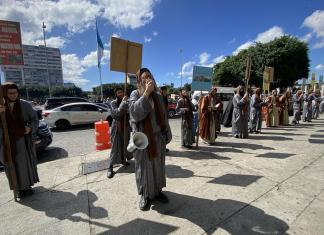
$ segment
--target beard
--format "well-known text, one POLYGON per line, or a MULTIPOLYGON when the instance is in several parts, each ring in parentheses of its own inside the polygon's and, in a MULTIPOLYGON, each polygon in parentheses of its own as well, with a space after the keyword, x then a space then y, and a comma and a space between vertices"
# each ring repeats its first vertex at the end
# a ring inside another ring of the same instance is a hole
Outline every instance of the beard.
POLYGON ((242 98, 244 95, 244 91, 239 91, 239 94, 242 98))

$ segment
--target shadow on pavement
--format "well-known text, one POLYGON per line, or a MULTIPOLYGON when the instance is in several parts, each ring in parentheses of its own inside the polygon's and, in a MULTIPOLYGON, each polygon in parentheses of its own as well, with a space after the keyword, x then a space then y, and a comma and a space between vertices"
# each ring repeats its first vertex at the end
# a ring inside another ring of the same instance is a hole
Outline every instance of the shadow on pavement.
MULTIPOLYGON (((199 146, 199 150, 200 150, 208 152, 227 152, 240 153, 244 153, 244 151, 240 149, 233 148, 229 148, 223 147, 219 148, 219 146, 217 149, 217 144, 216 142, 216 146, 212 147, 206 146, 199 146)), ((228 160, 231 158, 226 159, 228 160)))
POLYGON ((262 135, 249 135, 248 139, 249 138, 250 139, 265 140, 279 141, 283 141, 292 140, 294 139, 292 138, 281 136, 272 136, 274 135, 270 136, 266 136, 261 134, 262 135))
POLYGON ((122 235, 143 234, 168 234, 178 229, 178 227, 173 226, 156 222, 147 220, 141 219, 138 218, 131 221, 115 228, 113 227, 109 230, 98 234, 102 235, 111 234, 118 235, 122 235))
POLYGON ((324 132, 324 130, 318 130, 315 132, 324 132))
POLYGON ((58 147, 49 147, 43 151, 42 152, 37 154, 38 161, 38 165, 39 164, 52 161, 59 159, 66 158, 68 157, 68 153, 65 149, 58 147))
MULTIPOLYGON (((171 156, 175 157, 186 158, 194 160, 203 160, 207 159, 224 160, 229 160, 232 158, 219 156, 211 152, 206 151, 201 151, 193 149, 191 150, 185 151, 181 151, 171 150, 168 152, 166 156, 171 156), (197 154, 198 151, 201 154, 197 154)), ((215 150, 216 149, 212 150, 215 151, 215 150)))
POLYGON ((194 172, 190 170, 184 169, 179 166, 173 165, 167 165, 165 166, 166 176, 168 178, 189 178, 194 176, 194 172))
POLYGON ((223 142, 219 142, 215 145, 222 146, 226 146, 234 148, 245 148, 253 150, 259 150, 257 149, 268 150, 274 150, 274 148, 265 146, 263 145, 256 144, 242 143, 231 143, 223 142))
POLYGON ((280 159, 284 159, 295 155, 296 154, 284 153, 280 153, 270 152, 268 153, 261 154, 254 156, 257 157, 269 158, 280 159))
POLYGON ((107 210, 101 207, 96 207, 93 203, 99 199, 94 193, 88 190, 83 190, 77 193, 77 195, 70 192, 66 192, 57 190, 52 190, 48 191, 45 187, 36 187, 34 188, 35 192, 40 191, 43 193, 36 193, 33 196, 24 198, 19 203, 34 210, 44 212, 47 217, 54 218, 61 220, 67 219, 74 222, 89 222, 88 217, 84 218, 79 215, 75 216, 75 214, 82 213, 92 218, 98 219, 107 217, 108 215, 107 210))
POLYGON ((305 134, 292 133, 280 132, 271 132, 265 131, 264 133, 263 131, 261 135, 269 135, 267 134, 272 135, 276 135, 291 136, 304 136, 305 134))
POLYGON ((309 143, 318 144, 324 144, 324 139, 308 139, 309 143))
POLYGON ((213 179, 207 183, 221 184, 226 185, 237 186, 246 187, 251 184, 255 182, 259 179, 263 177, 262 176, 252 175, 233 174, 227 174, 213 179))
POLYGON ((275 217, 265 213, 263 210, 248 204, 238 201, 227 199, 219 199, 215 201, 207 199, 194 197, 171 192, 165 192, 171 201, 167 204, 161 204, 157 202, 154 203, 152 209, 164 215, 185 219, 195 224, 204 230, 208 234, 213 234, 219 227, 231 234, 237 235, 246 234, 283 234, 288 230, 289 226, 283 221, 275 217))
POLYGON ((309 136, 312 138, 324 138, 324 134, 313 134, 309 136))

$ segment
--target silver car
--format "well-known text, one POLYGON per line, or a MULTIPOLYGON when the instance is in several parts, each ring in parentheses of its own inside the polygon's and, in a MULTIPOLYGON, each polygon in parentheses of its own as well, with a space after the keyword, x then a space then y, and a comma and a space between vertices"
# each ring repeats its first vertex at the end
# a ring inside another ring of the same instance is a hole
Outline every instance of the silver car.
POLYGON ((75 125, 93 123, 100 120, 109 120, 111 115, 111 110, 93 103, 81 102, 76 103, 72 103, 61 106, 51 110, 44 110, 42 115, 46 123, 51 127, 55 127, 61 129, 70 127, 71 125, 75 125))

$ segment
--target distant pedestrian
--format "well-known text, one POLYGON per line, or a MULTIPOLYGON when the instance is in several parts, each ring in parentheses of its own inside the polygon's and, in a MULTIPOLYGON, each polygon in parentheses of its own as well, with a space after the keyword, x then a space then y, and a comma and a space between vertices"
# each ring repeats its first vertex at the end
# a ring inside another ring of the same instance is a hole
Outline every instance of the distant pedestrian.
POLYGON ((124 92, 122 88, 117 88, 115 92, 116 98, 115 100, 111 102, 111 111, 113 120, 111 128, 111 138, 112 148, 110 153, 108 170, 107 175, 108 178, 112 178, 115 173, 113 170, 113 164, 123 164, 126 166, 130 164, 126 160, 131 158, 131 153, 126 151, 126 156, 124 156, 124 149, 127 145, 129 141, 130 137, 130 130, 129 119, 128 108, 129 110, 128 101, 128 97, 124 95, 124 92), (126 114, 126 131, 124 131, 124 126, 125 116, 126 114), (125 132, 127 136, 126 138, 127 142, 124 144, 124 138, 125 132))
POLYGON ((232 133, 233 137, 238 138, 248 138, 248 122, 249 112, 248 108, 249 104, 249 97, 248 92, 245 92, 242 86, 238 86, 236 90, 236 93, 233 99, 233 106, 232 127, 232 133))
POLYGON ((292 122, 293 125, 299 124, 299 122, 301 119, 301 111, 303 99, 303 94, 301 90, 297 90, 296 94, 294 94, 292 99, 293 103, 293 108, 294 114, 292 122))
POLYGON ((277 95, 277 91, 275 88, 272 92, 271 96, 268 97, 268 105, 269 121, 269 125, 270 127, 274 127, 279 126, 279 111, 278 113, 279 100, 277 95))
POLYGON ((287 89, 285 93, 279 98, 279 115, 280 113, 279 121, 279 125, 289 125, 289 115, 288 111, 290 103, 291 93, 290 89, 287 89))
POLYGON ((303 114, 302 118, 304 122, 312 122, 312 114, 313 116, 312 109, 312 101, 314 100, 313 91, 314 90, 309 90, 308 94, 304 94, 304 101, 303 110, 303 114))
POLYGON ((263 102, 260 96, 261 96, 261 90, 262 89, 258 88, 255 90, 255 94, 253 94, 250 100, 250 133, 260 133, 261 131, 262 124, 261 109, 265 104, 265 102, 263 102))
POLYGON ((178 102, 176 107, 176 111, 181 114, 182 119, 181 124, 181 143, 182 147, 188 148, 192 148, 192 144, 196 141, 195 140, 192 129, 193 129, 193 115, 194 107, 189 98, 188 93, 186 89, 181 90, 181 97, 178 102))
MULTIPOLYGON (((0 112, 5 112, 8 128, 10 142, 11 152, 16 172, 18 195, 19 198, 30 195, 33 193, 31 186, 40 181, 39 180, 37 169, 37 158, 34 143, 36 140, 36 134, 38 127, 39 120, 36 112, 28 102, 19 98, 19 90, 17 85, 13 84, 7 84, 3 86, 5 105, 0 107, 0 112)), ((2 122, 0 122, 0 160, 6 167, 8 160, 4 150, 5 146, 4 146, 2 122)), ((10 189, 13 189, 13 185, 7 168, 5 167, 6 174, 8 177, 10 189)))

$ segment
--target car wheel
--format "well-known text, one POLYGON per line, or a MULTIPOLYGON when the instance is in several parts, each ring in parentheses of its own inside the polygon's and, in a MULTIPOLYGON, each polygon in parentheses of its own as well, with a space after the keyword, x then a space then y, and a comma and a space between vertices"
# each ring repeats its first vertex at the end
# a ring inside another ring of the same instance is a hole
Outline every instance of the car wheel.
POLYGON ((69 122, 69 121, 62 119, 63 120, 58 120, 55 124, 55 126, 59 129, 65 129, 70 127, 71 126, 69 122))
POLYGON ((169 110, 168 112, 169 118, 173 118, 175 115, 175 110, 169 110))

